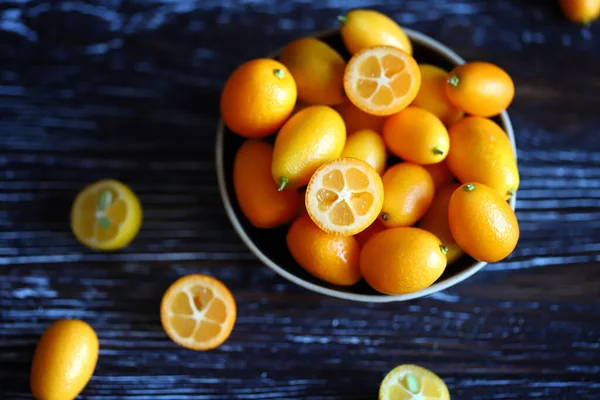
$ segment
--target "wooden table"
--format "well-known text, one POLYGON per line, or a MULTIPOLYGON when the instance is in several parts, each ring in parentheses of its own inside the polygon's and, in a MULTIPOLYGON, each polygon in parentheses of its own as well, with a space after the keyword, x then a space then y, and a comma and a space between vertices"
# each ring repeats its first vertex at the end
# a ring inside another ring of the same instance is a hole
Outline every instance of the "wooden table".
POLYGON ((455 399, 600 399, 600 96, 600 22, 587 29, 566 22, 553 1, 440 1, 340 2, 263 0, 255 2, 209 0, 197 1, 11 1, 0 4, 0 204, 0 399, 27 399, 31 355, 42 331, 59 318, 83 318, 95 328, 102 344, 97 369, 81 398, 92 399, 143 398, 154 399, 374 399, 384 373, 400 363, 416 363, 432 369, 446 381, 455 399), (327 298, 296 287, 260 264, 241 242, 226 218, 217 189, 213 150, 220 90, 227 76, 239 63, 262 55, 296 37, 336 25, 336 15, 356 6, 381 8, 403 24, 441 40, 469 60, 489 60, 507 69, 516 81, 517 95, 510 111, 516 134, 522 182, 517 205, 522 236, 518 248, 507 261, 489 266, 464 283, 427 299, 397 304, 361 304, 327 298), (162 293, 177 277, 202 272, 221 278, 233 291, 240 310, 233 334, 218 350, 204 353, 185 350, 168 340, 161 327, 158 310, 162 293), (146 214, 142 230, 130 248, 114 254, 93 253, 77 243, 69 231, 69 210, 75 194, 86 184, 107 176, 125 181, 139 194, 146 214))

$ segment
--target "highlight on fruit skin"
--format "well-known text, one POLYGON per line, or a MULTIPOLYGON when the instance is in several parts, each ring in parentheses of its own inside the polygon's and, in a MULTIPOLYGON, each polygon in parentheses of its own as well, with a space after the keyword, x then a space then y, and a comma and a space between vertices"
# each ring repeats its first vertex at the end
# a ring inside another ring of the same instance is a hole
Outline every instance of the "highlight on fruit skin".
POLYGON ((490 117, 497 115, 508 108, 514 98, 515 90, 514 84, 509 74, 497 65, 487 62, 471 62, 457 66, 447 74, 446 79, 447 83, 445 87, 446 96, 453 105, 464 112, 473 116, 490 117))
POLYGON ((600 0, 559 0, 560 7, 565 16, 572 22, 584 25, 589 25, 600 16, 600 0))

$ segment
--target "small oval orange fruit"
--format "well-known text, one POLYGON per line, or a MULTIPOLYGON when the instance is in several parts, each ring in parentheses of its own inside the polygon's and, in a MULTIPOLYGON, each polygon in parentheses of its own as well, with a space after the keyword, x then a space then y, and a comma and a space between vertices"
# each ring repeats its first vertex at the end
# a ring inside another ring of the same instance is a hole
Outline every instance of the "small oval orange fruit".
POLYGON ((376 116, 363 111, 358 108, 350 101, 347 101, 335 107, 335 109, 339 112, 345 123, 346 127, 347 133, 351 134, 359 130, 370 129, 378 133, 382 132, 383 125, 385 121, 385 118, 380 116, 376 116))
POLYGON ((434 184, 436 190, 441 187, 446 185, 452 182, 454 177, 448 168, 446 162, 446 161, 434 164, 424 165, 424 167, 430 174, 433 180, 434 184))
POLYGON ((517 219, 514 212, 510 206, 495 190, 481 183, 466 183, 454 192, 450 200, 448 212, 451 232, 458 245, 469 255, 478 260, 488 262, 497 262, 507 257, 516 247, 519 237, 519 228, 517 219))
POLYGON ((443 122, 446 127, 450 127, 464 115, 463 112, 451 104, 447 97, 445 92, 446 78, 448 72, 436 66, 425 64, 419 64, 421 76, 421 85, 416 97, 413 101, 412 105, 425 109, 433 113, 443 122))
POLYGON ((464 183, 473 181, 485 184, 495 189, 505 198, 510 198, 518 189, 520 180, 517 165, 511 144, 505 132, 495 123, 488 119, 480 117, 466 117, 455 124, 449 131, 451 147, 446 162, 450 170, 459 181, 464 183))
POLYGON ((454 106, 471 115, 486 117, 495 116, 507 108, 513 100, 515 90, 513 82, 509 74, 496 65, 486 62, 470 62, 456 67, 447 75, 445 89, 447 97, 454 106))
POLYGON ((258 140, 247 140, 239 149, 235 157, 233 173, 233 182, 237 200, 242 211, 253 226, 260 228, 273 228, 284 224, 292 220, 298 208, 298 195, 294 190, 279 191, 272 177, 271 171, 273 148, 271 144, 258 140))
POLYGON ((298 98, 307 104, 316 105, 333 105, 343 103, 346 99, 343 87, 343 80, 346 63, 340 54, 324 42, 312 37, 305 37, 293 41, 286 46, 281 55, 280 60, 290 71, 296 83, 298 98))
POLYGON ((412 46, 410 40, 406 34, 396 22, 386 15, 374 10, 367 10, 357 9, 349 12, 344 16, 337 17, 341 23, 340 32, 343 41, 350 54, 354 54, 366 48, 382 45, 392 46, 400 49, 412 55, 412 46))
POLYGON ((419 89, 421 81, 419 68, 414 58, 407 53, 397 48, 388 46, 377 46, 363 49, 353 56, 347 65, 344 78, 344 87, 346 94, 355 106, 364 111, 373 115, 386 116, 396 113, 407 107, 415 98, 419 89))
POLYGON ((249 138, 259 138, 267 136, 278 130, 285 122, 291 114, 297 99, 297 91, 295 82, 291 74, 283 64, 275 60, 262 58, 249 61, 239 66, 231 75, 226 82, 222 92, 220 105, 221 115, 226 126, 238 135, 249 138))
POLYGON ((450 264, 457 260, 464 253, 462 251, 452 236, 449 226, 448 209, 449 203, 454 191, 460 187, 460 184, 450 184, 443 187, 436 193, 433 201, 428 211, 419 222, 418 227, 432 233, 440 239, 441 243, 449 249, 446 253, 447 263, 450 264))
POLYGON ((446 248, 435 235, 422 229, 410 227, 400 227, 386 230, 376 234, 362 247, 360 258, 360 270, 367 283, 374 289, 382 293, 393 295, 412 293, 423 289, 431 285, 441 276, 447 265, 445 254, 446 248))
POLYGON ((357 131, 348 136, 345 147, 342 153, 342 157, 350 157, 359 159, 366 162, 370 165, 381 175, 385 169, 387 154, 384 140, 381 135, 372 130, 366 129, 365 130, 357 131))
POLYGON ((279 186, 280 191, 284 188, 294 189, 306 185, 315 171, 323 164, 340 156, 344 148, 346 140, 346 131, 344 122, 339 114, 333 109, 327 106, 310 106, 303 109, 291 117, 280 130, 275 139, 272 167, 272 177, 279 186))
POLYGON ((427 110, 417 107, 411 106, 387 118, 383 128, 383 138, 388 149, 403 160, 420 164, 434 164, 443 161, 447 156, 450 144, 448 132, 444 125, 437 116, 427 110))
POLYGON ((600 0, 559 0, 560 7, 567 18, 573 22, 583 24, 589 24, 595 20, 600 16, 600 0))
POLYGON ((426 212, 432 203, 434 196, 434 185, 433 180, 429 174, 422 166, 415 164, 406 162, 402 162, 387 169, 382 178, 384 189, 384 199, 380 219, 386 227, 390 228, 414 225, 426 212))
POLYGON ((75 399, 88 383, 95 369, 98 357, 99 347, 98 337, 90 325, 83 321, 77 320, 59 320, 50 325, 43 334, 35 350, 32 363, 30 384, 33 397, 39 400, 52 400, 75 399))
POLYGON ((299 265, 312 275, 331 284, 349 286, 358 282, 361 278, 359 265, 360 253, 360 248, 354 237, 337 235, 324 232, 312 221, 308 215, 304 215, 296 220, 289 229, 286 239, 288 247, 293 257, 299 265))

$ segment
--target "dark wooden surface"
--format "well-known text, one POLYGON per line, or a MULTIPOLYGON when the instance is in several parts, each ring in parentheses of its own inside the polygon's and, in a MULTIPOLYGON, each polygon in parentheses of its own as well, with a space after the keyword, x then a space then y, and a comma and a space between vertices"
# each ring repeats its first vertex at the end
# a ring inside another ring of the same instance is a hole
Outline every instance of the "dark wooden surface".
POLYGON ((96 372, 81 397, 88 399, 146 398, 151 399, 374 399, 384 373, 400 363, 416 363, 434 370, 446 381, 454 399, 600 399, 600 22, 586 30, 566 22, 553 1, 327 1, 226 1, 222 0, 54 1, 1 1, 0 5, 0 399, 27 399, 31 356, 39 336, 50 323, 59 318, 82 318, 93 325, 102 344, 96 372), (220 89, 227 75, 242 61, 262 55, 300 35, 335 26, 335 15, 357 6, 382 9, 408 27, 418 29, 446 43, 467 59, 493 61, 508 70, 516 82, 517 96, 510 110, 515 128, 522 181, 517 208, 522 233, 519 246, 507 261, 489 266, 464 283, 429 298, 402 304, 367 305, 326 298, 292 285, 261 265, 244 247, 225 216, 217 190, 213 151, 220 89), (202 353, 179 348, 164 335, 159 320, 159 301, 166 287, 180 276, 197 272, 213 274, 231 287, 239 307, 237 324, 230 339, 217 351, 202 353), (116 254, 99 254, 82 248, 68 231, 68 212, 74 196, 86 183, 105 177, 121 178, 139 194, 145 213, 143 228, 132 246, 116 254))

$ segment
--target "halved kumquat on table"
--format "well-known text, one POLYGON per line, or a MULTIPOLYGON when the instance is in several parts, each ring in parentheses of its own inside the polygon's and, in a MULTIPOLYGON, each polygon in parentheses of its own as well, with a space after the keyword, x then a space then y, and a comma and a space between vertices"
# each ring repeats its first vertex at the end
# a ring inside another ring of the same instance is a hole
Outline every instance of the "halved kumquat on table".
POLYGON ((220 281, 213 277, 201 274, 195 274, 182 277, 173 283, 167 290, 163 296, 160 307, 160 316, 162 325, 169 338, 179 345, 192 350, 209 350, 218 347, 231 335, 236 319, 237 309, 235 301, 229 289, 220 281))
POLYGON ((131 189, 121 182, 113 179, 107 179, 98 181, 87 186, 77 195, 71 210, 71 230, 80 243, 92 249, 104 251, 112 251, 120 249, 128 245, 138 233, 142 222, 142 208, 139 199, 131 189))

